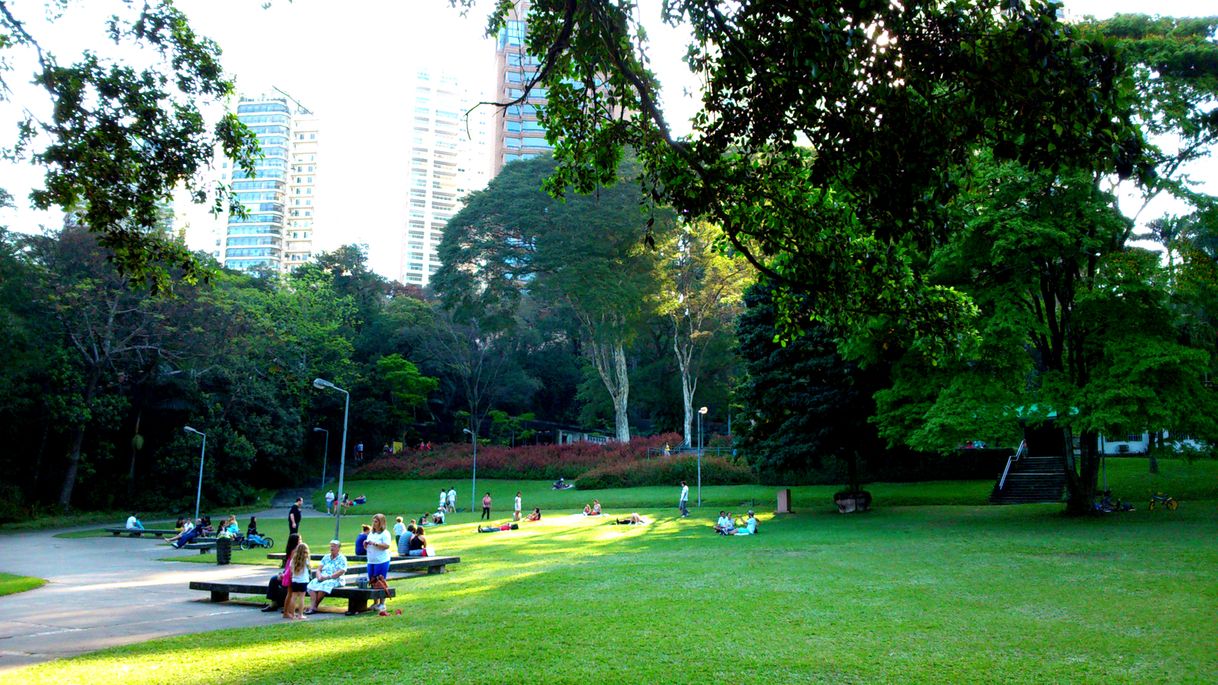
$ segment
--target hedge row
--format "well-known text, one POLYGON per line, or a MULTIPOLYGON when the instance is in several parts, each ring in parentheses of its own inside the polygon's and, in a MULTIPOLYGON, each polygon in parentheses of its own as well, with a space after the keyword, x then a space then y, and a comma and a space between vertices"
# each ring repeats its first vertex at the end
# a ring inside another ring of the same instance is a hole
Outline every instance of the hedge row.
MULTIPOLYGON (((586 473, 578 479, 578 486, 582 489, 596 489, 664 485, 673 485, 683 480, 692 484, 697 480, 698 468, 696 456, 683 454, 632 462, 606 463, 586 473)), ((716 456, 704 456, 701 465, 701 482, 705 485, 717 485, 755 483, 757 479, 752 470, 745 464, 716 456)))
MULTIPOLYGON (((582 480, 595 470, 598 478, 612 479, 626 478, 625 472, 651 473, 655 483, 636 482, 641 476, 628 476, 633 484, 671 484, 672 480, 659 480, 678 466, 657 466, 673 458, 648 457, 648 450, 678 445, 681 441, 681 435, 672 433, 636 438, 628 443, 547 445, 527 445, 510 448, 499 446, 480 446, 478 450, 478 475, 487 478, 537 480, 555 480, 561 477, 570 480, 580 480, 581 487, 590 487, 582 480)), ((453 443, 439 446, 429 452, 408 454, 397 457, 379 458, 355 470, 354 477, 368 479, 424 479, 464 477, 469 474, 472 463, 471 447, 467 444, 453 443)), ((753 478, 747 467, 723 467, 724 472, 731 471, 733 479, 741 478, 741 471, 750 473, 746 481, 734 480, 729 482, 747 482, 753 478)))

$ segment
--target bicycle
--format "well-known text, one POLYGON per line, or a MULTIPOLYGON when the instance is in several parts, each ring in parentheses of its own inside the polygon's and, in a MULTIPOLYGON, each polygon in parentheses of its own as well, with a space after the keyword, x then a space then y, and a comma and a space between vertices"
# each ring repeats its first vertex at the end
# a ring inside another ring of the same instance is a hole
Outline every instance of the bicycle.
POLYGON ((1157 493, 1151 497, 1148 506, 1149 510, 1153 511, 1160 505, 1169 510, 1173 511, 1178 508, 1178 502, 1170 496, 1163 493, 1157 493))

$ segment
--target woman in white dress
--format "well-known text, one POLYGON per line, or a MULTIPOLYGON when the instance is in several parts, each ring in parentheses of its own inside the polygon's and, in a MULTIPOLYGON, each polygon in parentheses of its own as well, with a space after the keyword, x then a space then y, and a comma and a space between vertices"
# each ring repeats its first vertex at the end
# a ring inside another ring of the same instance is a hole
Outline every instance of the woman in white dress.
POLYGON ((329 546, 329 554, 322 559, 313 579, 308 584, 307 589, 312 601, 311 607, 304 613, 311 614, 317 611, 321 601, 337 587, 344 585, 343 577, 347 569, 347 558, 340 552, 341 542, 337 540, 331 540, 329 546))

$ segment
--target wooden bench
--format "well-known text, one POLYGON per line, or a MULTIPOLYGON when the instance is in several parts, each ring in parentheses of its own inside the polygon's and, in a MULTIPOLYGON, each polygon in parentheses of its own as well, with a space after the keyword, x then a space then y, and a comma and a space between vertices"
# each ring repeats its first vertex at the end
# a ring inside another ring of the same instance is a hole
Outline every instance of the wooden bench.
MULTIPOLYGON (((366 555, 347 554, 345 555, 348 562, 367 562, 366 555)), ((283 561, 286 557, 286 553, 267 553, 267 559, 283 561)), ((329 556, 327 552, 326 554, 311 554, 310 557, 313 561, 319 561, 325 557, 329 556)), ((391 561, 410 558, 396 554, 391 556, 391 561)))
POLYGON ((111 533, 115 538, 124 535, 131 537, 140 537, 145 534, 149 535, 153 535, 160 540, 166 535, 173 536, 179 532, 175 529, 130 529, 123 527, 104 528, 104 531, 111 533))
MULTIPOLYGON (((369 601, 379 601, 396 596, 394 588, 382 590, 349 586, 336 587, 328 596, 347 599, 347 616, 368 611, 369 601)), ((224 602, 229 600, 231 594, 240 594, 264 596, 267 589, 266 583, 260 584, 193 581, 189 584, 189 589, 210 592, 211 602, 224 602)))

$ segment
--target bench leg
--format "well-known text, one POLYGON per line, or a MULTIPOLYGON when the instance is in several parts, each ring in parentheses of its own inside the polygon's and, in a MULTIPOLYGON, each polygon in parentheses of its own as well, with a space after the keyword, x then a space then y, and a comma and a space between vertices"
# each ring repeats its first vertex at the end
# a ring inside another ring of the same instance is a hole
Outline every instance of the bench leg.
POLYGON ((229 600, 229 594, 227 591, 213 590, 210 593, 212 602, 225 602, 229 600))
POLYGON ((347 615, 353 615, 359 613, 366 612, 368 609, 368 601, 366 597, 349 597, 348 600, 347 615))
POLYGON ((427 574, 437 574, 446 572, 446 567, 447 566, 443 565, 428 567, 427 574))
POLYGON ((112 536, 117 537, 121 535, 121 532, 119 531, 114 531, 113 533, 112 531, 112 536))

